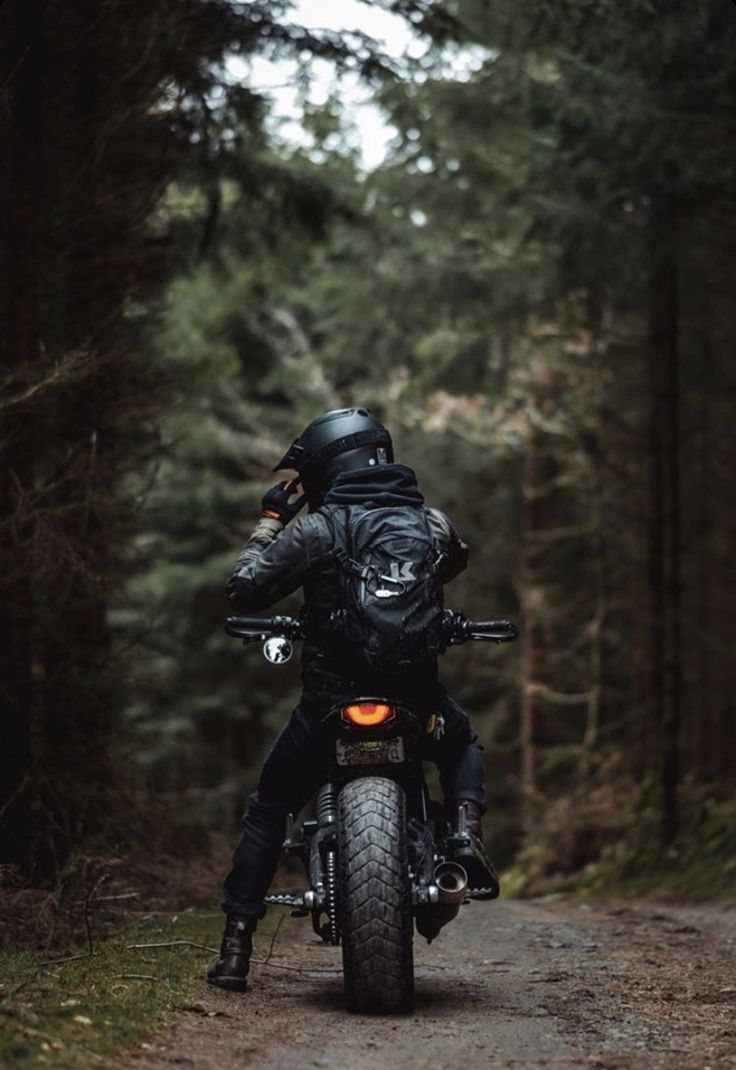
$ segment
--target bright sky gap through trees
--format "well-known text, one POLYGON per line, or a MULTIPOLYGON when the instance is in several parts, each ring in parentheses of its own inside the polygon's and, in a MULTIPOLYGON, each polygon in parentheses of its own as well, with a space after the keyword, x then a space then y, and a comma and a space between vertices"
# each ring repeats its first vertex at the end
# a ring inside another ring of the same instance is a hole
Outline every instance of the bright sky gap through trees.
MULTIPOLYGON (((315 107, 326 105, 334 95, 343 111, 346 144, 357 153, 362 169, 369 171, 380 165, 397 130, 373 101, 373 91, 354 73, 337 74, 331 61, 308 57, 306 64, 291 58, 270 59, 262 55, 253 55, 246 60, 231 56, 226 65, 233 80, 241 80, 255 91, 263 93, 272 101, 269 123, 276 139, 311 148, 318 163, 324 155, 323 149, 314 149, 313 140, 302 123, 305 104, 315 107)), ((339 32, 357 31, 373 39, 405 77, 419 83, 427 76, 417 65, 424 58, 436 69, 459 81, 470 75, 489 53, 479 46, 447 46, 430 60, 431 43, 416 34, 405 18, 359 0, 295 0, 289 16, 293 22, 313 30, 327 29, 339 32)), ((333 142, 325 145, 326 149, 338 150, 342 137, 335 133, 333 142)))

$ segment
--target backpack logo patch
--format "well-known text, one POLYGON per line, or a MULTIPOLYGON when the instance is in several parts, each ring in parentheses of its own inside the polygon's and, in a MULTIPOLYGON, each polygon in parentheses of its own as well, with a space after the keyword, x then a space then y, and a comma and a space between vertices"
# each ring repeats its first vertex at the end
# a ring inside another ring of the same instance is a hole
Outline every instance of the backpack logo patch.
POLYGON ((372 591, 375 596, 382 599, 401 596, 406 590, 407 583, 416 581, 417 577, 412 570, 412 562, 404 561, 400 568, 398 560, 391 560, 389 568, 390 576, 378 573, 376 578, 389 586, 378 586, 372 591))
POLYGON ((398 561, 392 561, 390 565, 390 575, 392 580, 399 581, 415 582, 416 576, 412 570, 412 562, 406 561, 402 563, 400 568, 398 561))

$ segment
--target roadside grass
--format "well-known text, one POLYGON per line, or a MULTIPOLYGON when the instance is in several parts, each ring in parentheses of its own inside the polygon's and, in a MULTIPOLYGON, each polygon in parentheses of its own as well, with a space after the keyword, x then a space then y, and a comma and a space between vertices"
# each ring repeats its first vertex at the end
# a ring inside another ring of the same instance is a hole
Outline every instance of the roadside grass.
MULTIPOLYGON (((137 1047, 162 1026, 171 1010, 187 1005, 219 945, 223 916, 219 910, 186 909, 179 913, 151 916, 132 924, 119 933, 94 943, 92 952, 70 950, 66 953, 18 952, 0 957, 0 1067, 5 1070, 42 1065, 57 1070, 85 1070, 113 1066, 124 1052, 137 1047), (171 945, 160 947, 133 947, 142 944, 171 945)), ((259 926, 260 944, 272 934, 281 913, 272 910, 259 926)))

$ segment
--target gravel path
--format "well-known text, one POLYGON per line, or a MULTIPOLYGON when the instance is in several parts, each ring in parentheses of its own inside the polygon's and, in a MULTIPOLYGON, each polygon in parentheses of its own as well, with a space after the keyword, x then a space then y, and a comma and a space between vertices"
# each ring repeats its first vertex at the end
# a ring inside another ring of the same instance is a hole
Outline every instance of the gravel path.
MULTIPOLYGON (((377 1064, 396 1070, 512 1070, 560 1070, 586 1066, 614 1070, 723 1070, 736 1067, 736 905, 673 907, 634 901, 584 902, 569 898, 470 904, 429 948, 422 939, 416 942, 417 1008, 409 1018, 367 1017, 347 1014, 342 1005, 340 951, 317 943, 306 920, 286 920, 268 966, 253 965, 251 990, 244 995, 221 993, 203 983, 195 1004, 177 1013, 169 1031, 124 1060, 125 1070, 162 1070, 178 1066, 198 1070, 277 1070, 317 1067, 327 1070, 376 1070, 377 1064)), ((268 951, 262 946, 255 951, 260 958, 268 951)))

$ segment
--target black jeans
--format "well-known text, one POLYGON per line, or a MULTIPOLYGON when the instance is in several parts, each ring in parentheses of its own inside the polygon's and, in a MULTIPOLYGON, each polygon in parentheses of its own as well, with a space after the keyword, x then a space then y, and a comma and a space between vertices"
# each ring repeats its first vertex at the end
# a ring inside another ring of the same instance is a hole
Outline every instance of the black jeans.
MULTIPOLYGON (((340 696, 315 695, 305 692, 267 757, 256 792, 249 799, 243 821, 243 834, 233 856, 233 868, 225 880, 223 909, 229 914, 258 919, 265 914, 264 899, 276 870, 288 813, 297 814, 318 790, 327 764, 326 739, 319 729, 320 723, 340 696)), ((444 733, 439 740, 427 735, 423 736, 422 758, 437 764, 445 800, 471 800, 485 806, 483 750, 466 714, 446 693, 443 688, 437 687, 434 707, 444 718, 444 733)))

